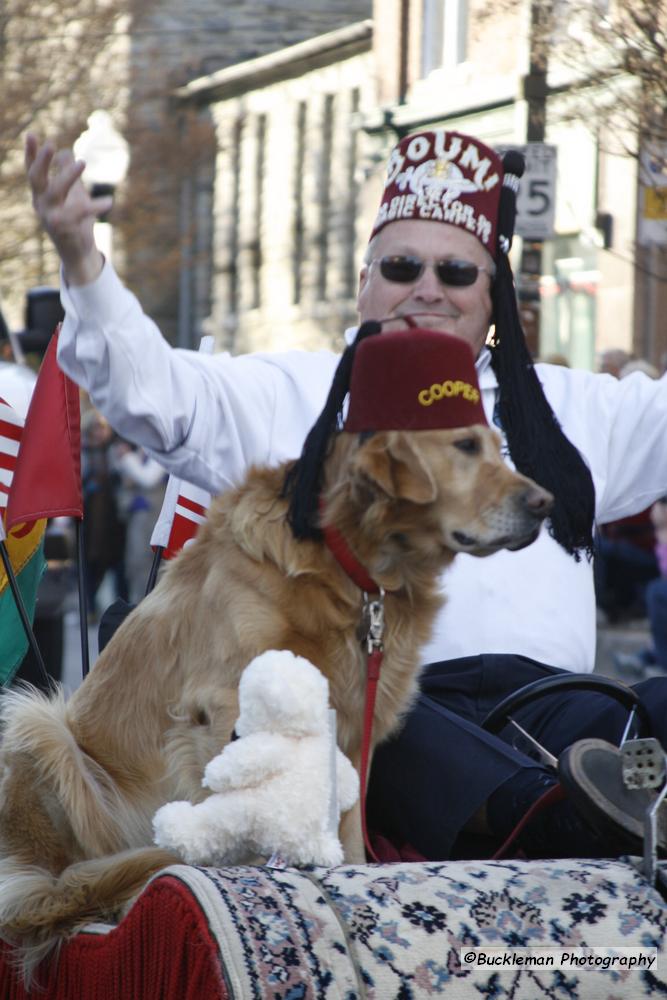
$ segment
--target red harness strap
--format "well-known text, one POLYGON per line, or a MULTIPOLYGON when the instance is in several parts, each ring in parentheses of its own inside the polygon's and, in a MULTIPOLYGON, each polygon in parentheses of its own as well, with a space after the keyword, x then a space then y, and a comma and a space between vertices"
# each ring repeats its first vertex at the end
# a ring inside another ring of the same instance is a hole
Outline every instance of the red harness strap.
POLYGON ((366 794, 370 749, 370 743, 376 694, 383 654, 381 647, 369 653, 367 660, 367 678, 360 768, 361 772, 360 781, 360 807, 362 831, 366 853, 368 858, 373 861, 379 860, 371 844, 367 829, 366 810, 366 794))
POLYGON ((367 649, 367 672, 360 769, 360 807, 363 838, 367 857, 374 862, 378 859, 370 843, 366 819, 366 792, 374 709, 383 656, 383 645, 384 615, 383 606, 384 590, 377 585, 351 551, 345 539, 339 531, 331 526, 323 526, 323 532, 327 547, 350 578, 364 593, 364 611, 369 617, 368 633, 366 637, 367 649), (377 600, 369 600, 369 594, 377 595, 377 600))
MULTIPOLYGON (((362 590, 368 593, 379 593, 380 589, 351 551, 343 535, 334 527, 329 525, 322 528, 326 544, 336 560, 353 582, 362 590)), ((324 509, 321 503, 319 508, 324 509)))

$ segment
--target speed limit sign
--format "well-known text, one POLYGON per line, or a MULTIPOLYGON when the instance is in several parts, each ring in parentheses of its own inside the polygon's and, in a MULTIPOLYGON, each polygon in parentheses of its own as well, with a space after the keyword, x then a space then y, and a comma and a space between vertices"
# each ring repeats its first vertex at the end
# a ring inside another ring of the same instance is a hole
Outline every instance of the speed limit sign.
POLYGON ((495 147, 501 155, 509 149, 515 149, 524 155, 526 162, 526 168, 519 187, 515 232, 527 240, 540 241, 552 238, 554 234, 556 187, 557 146, 539 143, 530 143, 522 145, 508 145, 495 147))

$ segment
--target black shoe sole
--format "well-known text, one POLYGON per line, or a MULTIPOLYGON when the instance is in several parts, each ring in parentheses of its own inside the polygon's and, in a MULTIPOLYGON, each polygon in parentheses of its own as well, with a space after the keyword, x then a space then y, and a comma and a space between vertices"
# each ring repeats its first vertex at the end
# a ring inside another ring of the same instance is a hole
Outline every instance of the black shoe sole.
MULTIPOLYGON (((621 754, 618 748, 600 739, 585 739, 576 742, 562 753, 559 759, 559 775, 561 783, 576 809, 610 847, 610 856, 624 853, 643 854, 644 822, 647 808, 656 798, 655 793, 647 789, 627 789, 623 782, 621 754)), ((667 825, 663 818, 658 816, 657 847, 661 854, 667 854, 667 825)))

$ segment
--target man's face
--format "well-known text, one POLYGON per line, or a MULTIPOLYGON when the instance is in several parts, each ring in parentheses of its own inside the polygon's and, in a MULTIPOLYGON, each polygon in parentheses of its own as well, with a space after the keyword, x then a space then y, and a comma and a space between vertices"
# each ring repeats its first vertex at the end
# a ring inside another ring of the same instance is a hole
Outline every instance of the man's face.
MULTIPOLYGON (((469 342, 476 357, 486 341, 492 311, 490 274, 480 271, 474 284, 463 287, 448 286, 442 283, 432 267, 426 266, 417 281, 407 284, 395 283, 384 278, 380 272, 379 259, 385 256, 408 255, 431 261, 454 259, 467 261, 481 267, 492 268, 492 260, 481 244, 471 233, 451 225, 423 220, 402 220, 387 225, 378 235, 374 244, 372 256, 376 263, 366 264, 362 267, 357 305, 361 322, 372 319, 379 320, 412 314, 421 316, 418 324, 458 336, 469 342)), ((394 327, 388 323, 383 329, 405 329, 401 322, 394 327)))

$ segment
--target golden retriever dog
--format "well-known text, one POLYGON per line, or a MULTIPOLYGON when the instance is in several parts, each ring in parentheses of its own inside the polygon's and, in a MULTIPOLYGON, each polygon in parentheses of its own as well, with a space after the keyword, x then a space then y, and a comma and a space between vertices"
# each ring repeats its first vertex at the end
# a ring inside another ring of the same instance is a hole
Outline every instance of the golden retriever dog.
MULTIPOLYGON (((61 692, 46 697, 33 690, 7 692, 2 699, 2 762, 0 798, 0 935, 17 945, 27 972, 53 947, 84 922, 117 914, 156 871, 180 859, 152 845, 152 817, 160 805, 175 799, 201 800, 207 793, 201 784, 204 767, 230 739, 238 712, 237 688, 241 672, 255 656, 270 649, 287 649, 312 661, 328 679, 341 750, 359 767, 365 692, 366 654, 361 625, 362 594, 322 541, 296 540, 286 520, 287 504, 281 493, 287 466, 251 469, 243 485, 215 500, 194 542, 167 567, 154 591, 128 616, 77 691, 67 701, 61 692)), ((325 465, 321 522, 335 527, 374 580, 386 590, 384 654, 372 732, 373 746, 395 731, 417 692, 419 649, 427 639, 441 600, 438 578, 459 550, 483 556, 504 547, 517 550, 533 541, 551 505, 551 495, 503 464, 496 432, 482 425, 445 430, 385 431, 369 437, 343 432, 337 434, 325 465)), ((344 816, 341 834, 347 861, 364 860, 358 809, 344 816)))

